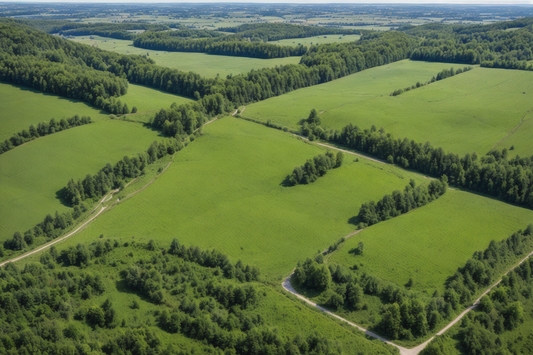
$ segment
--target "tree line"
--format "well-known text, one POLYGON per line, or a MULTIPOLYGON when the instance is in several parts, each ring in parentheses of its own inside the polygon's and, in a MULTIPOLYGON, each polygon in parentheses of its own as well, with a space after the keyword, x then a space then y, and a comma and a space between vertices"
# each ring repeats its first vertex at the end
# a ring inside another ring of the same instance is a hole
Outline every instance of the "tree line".
POLYGON ((290 56, 302 56, 306 51, 308 47, 300 46, 282 46, 260 42, 251 42, 243 40, 238 40, 226 37, 196 38, 191 39, 173 35, 173 32, 145 32, 135 38, 133 46, 146 49, 185 52, 197 52, 218 55, 240 56, 266 59, 287 57, 290 56))
POLYGON ((456 70, 452 67, 449 69, 444 69, 435 76, 433 76, 431 80, 424 83, 417 82, 416 84, 406 88, 402 89, 398 89, 391 93, 390 96, 397 96, 403 93, 417 88, 422 87, 431 83, 445 79, 452 76, 466 72, 473 69, 472 67, 468 67, 460 68, 456 70))
POLYGON ((533 30, 531 26, 533 22, 533 18, 527 18, 506 22, 505 26, 500 23, 482 26, 478 25, 455 25, 429 24, 416 27, 406 26, 399 29, 405 32, 425 39, 411 55, 411 59, 415 60, 434 61, 457 63, 482 64, 480 66, 532 70, 533 66, 527 62, 533 59, 533 30), (509 28, 517 28, 512 31, 505 31, 509 28))
POLYGON ((329 131, 324 138, 333 142, 350 147, 396 164, 406 168, 410 168, 422 173, 434 176, 447 175, 450 184, 462 187, 492 196, 529 208, 533 208, 533 171, 532 158, 508 158, 508 153, 506 149, 496 155, 502 158, 497 160, 492 152, 479 160, 477 153, 467 154, 461 158, 457 154, 447 153, 441 148, 435 148, 428 142, 424 144, 406 139, 396 139, 382 128, 378 131, 375 126, 368 130, 362 130, 356 126, 349 124, 340 131, 329 131))
POLYGON ((279 23, 259 23, 251 24, 245 24, 235 27, 222 27, 218 28, 218 31, 235 33, 234 34, 233 38, 248 38, 252 41, 275 41, 283 39, 299 38, 303 38, 323 35, 346 34, 360 34, 360 30, 354 29, 332 28, 316 26, 307 26, 279 23))
POLYGON ((28 130, 24 130, 15 134, 11 137, 0 144, 0 154, 1 154, 27 142, 37 138, 58 132, 67 129, 91 123, 91 118, 87 116, 82 116, 76 115, 70 118, 64 118, 57 122, 54 117, 48 122, 43 122, 36 125, 31 124, 28 130))
MULTIPOLYGON (((518 231, 502 242, 492 241, 484 252, 478 252, 453 276, 448 281, 443 296, 437 290, 430 298, 425 298, 393 283, 382 280, 366 272, 358 271, 357 267, 349 268, 345 266, 331 263, 325 266, 323 257, 320 253, 314 260, 309 258, 303 263, 298 263, 291 281, 298 285, 322 293, 323 304, 333 310, 342 309, 349 312, 367 310, 369 306, 364 295, 378 296, 382 303, 380 317, 371 327, 392 339, 401 339, 412 340, 427 335, 430 331, 434 331, 447 320, 451 320, 456 313, 472 302, 472 297, 490 284, 521 256, 525 255, 533 246, 533 225, 529 224, 525 231, 518 231)), ((529 260, 521 266, 520 274, 531 283, 533 260, 529 260)), ((504 312, 499 321, 501 326, 500 330, 513 329, 517 322, 507 319, 509 312, 504 312), (505 324, 515 324, 509 327, 505 324)), ((511 273, 508 277, 504 276, 502 285, 516 285, 515 293, 520 290, 517 278, 511 273)), ((533 298, 533 291, 527 290, 527 298, 533 298)), ((405 286, 412 287, 412 280, 405 286)), ((490 294, 497 294, 502 291, 494 291, 490 294)), ((501 298, 508 300, 504 294, 501 298)))
MULTIPOLYGON (((460 324, 456 337, 467 353, 472 354, 484 354, 495 355, 515 353, 527 353, 531 347, 530 339, 526 337, 516 337, 513 342, 505 342, 506 335, 516 329, 525 321, 530 319, 530 313, 532 309, 533 291, 533 259, 529 259, 523 263, 503 278, 501 283, 487 295, 482 297, 477 308, 467 314, 460 324)), ((423 350, 422 355, 442 355, 455 351, 454 346, 455 340, 451 340, 450 336, 444 335, 436 338, 423 350)))
POLYGON ((302 166, 297 166, 289 177, 288 180, 291 185, 308 184, 314 182, 320 177, 325 175, 329 169, 337 168, 341 166, 344 158, 343 153, 340 151, 335 154, 329 150, 325 155, 320 154, 312 159, 308 159, 306 163, 302 166))
POLYGON ((416 186, 415 181, 411 179, 410 184, 406 186, 403 192, 398 190, 394 191, 391 195, 385 195, 382 199, 377 202, 372 201, 362 204, 358 214, 362 224, 358 227, 363 228, 393 218, 417 208, 425 205, 437 199, 447 191, 447 178, 444 174, 440 180, 433 180, 427 185, 416 186))

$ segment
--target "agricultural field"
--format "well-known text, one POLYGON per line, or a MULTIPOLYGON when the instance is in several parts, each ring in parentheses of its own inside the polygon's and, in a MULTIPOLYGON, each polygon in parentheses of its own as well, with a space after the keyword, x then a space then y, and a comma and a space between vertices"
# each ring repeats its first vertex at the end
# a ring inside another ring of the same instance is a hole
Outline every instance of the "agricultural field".
MULTIPOLYGON (((350 123, 363 128, 382 127, 399 139, 406 137, 421 142, 429 141, 433 145, 458 154, 475 152, 485 154, 517 127, 523 118, 527 119, 533 106, 533 73, 513 70, 478 68, 393 97, 389 96, 392 91, 416 84, 426 82, 443 69, 462 66, 448 63, 429 63, 406 60, 367 70, 324 84, 295 91, 285 95, 247 106, 244 116, 264 121, 270 120, 297 130, 301 118, 306 118, 312 108, 320 111, 323 129, 340 129, 350 123)), ((511 134, 500 146, 510 149, 511 145, 525 155, 531 155, 530 142, 518 129, 514 138, 511 134)))
POLYGON ((357 40, 361 37, 358 35, 326 35, 322 36, 319 36, 303 38, 286 39, 275 41, 271 41, 267 43, 277 44, 283 46, 295 46, 302 45, 307 46, 320 44, 335 43, 343 43, 352 42, 357 40))
POLYGON ((158 139, 158 132, 147 129, 140 124, 108 119, 73 128, 34 140, 0 155, 0 210, 2 214, 2 222, 0 226, 0 242, 12 237, 13 233, 18 230, 22 232, 41 222, 46 215, 67 210, 67 206, 63 205, 57 194, 67 183, 72 178, 76 180, 90 174, 95 174, 108 163, 114 163, 126 155, 132 155, 145 151, 153 141, 158 139))
POLYGON ((158 180, 140 193, 99 217, 90 227, 65 243, 74 245, 80 241, 91 241, 99 235, 161 241, 167 243, 176 237, 185 245, 195 244, 203 248, 215 248, 229 254, 231 258, 259 266, 267 279, 279 279, 289 274, 297 261, 326 248, 333 242, 355 230, 354 221, 348 221, 356 214, 362 202, 382 197, 384 191, 403 188, 412 178, 419 182, 424 180, 418 175, 362 158, 356 163, 353 156, 346 156, 344 166, 333 170, 312 184, 289 187, 283 186, 286 178, 297 165, 303 165, 307 159, 326 152, 322 149, 305 143, 289 134, 231 117, 226 117, 204 127, 205 135, 175 155, 174 162, 158 180))
POLYGON ((187 72, 192 71, 206 77, 215 77, 218 75, 223 78, 231 74, 235 75, 248 72, 254 69, 261 69, 267 67, 274 67, 278 65, 295 64, 299 63, 301 57, 292 57, 269 59, 265 59, 212 55, 201 53, 171 52, 150 50, 133 47, 133 41, 93 36, 94 39, 90 39, 90 36, 77 36, 74 41, 98 47, 99 48, 123 54, 131 54, 148 55, 155 60, 157 65, 181 70, 187 72))
POLYGON ((493 199, 458 190, 448 190, 443 196, 423 207, 414 210, 406 214, 369 227, 348 240, 343 247, 329 258, 330 261, 349 266, 358 265, 362 270, 380 278, 390 281, 402 287, 412 277, 415 283, 411 290, 423 292, 431 296, 436 288, 442 295, 446 279, 454 274, 458 267, 462 267, 475 251, 486 250, 491 240, 503 240, 517 230, 526 228, 533 220, 533 211, 503 203, 493 199), (362 240, 364 244, 364 255, 356 255, 352 252, 362 240))
POLYGON ((30 88, 15 85, 7 83, 0 82, 0 120, 0 141, 7 139, 16 133, 28 128, 32 124, 36 125, 44 121, 48 122, 53 118, 60 120, 63 118, 69 118, 77 114, 81 116, 90 116, 93 121, 97 121, 108 117, 107 113, 84 102, 41 92, 30 88))
POLYGON ((135 106, 138 110, 139 113, 158 110, 162 108, 169 108, 174 102, 178 105, 193 101, 192 99, 186 97, 170 94, 166 92, 144 86, 129 83, 128 92, 127 94, 119 97, 122 103, 127 103, 130 110, 135 106))

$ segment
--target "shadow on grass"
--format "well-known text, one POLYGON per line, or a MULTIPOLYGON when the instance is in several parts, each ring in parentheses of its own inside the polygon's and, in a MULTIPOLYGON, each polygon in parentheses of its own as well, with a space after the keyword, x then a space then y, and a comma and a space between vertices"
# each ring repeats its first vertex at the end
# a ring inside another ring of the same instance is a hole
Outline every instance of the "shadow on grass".
POLYGON ((357 216, 353 216, 348 219, 348 223, 357 227, 358 225, 361 221, 359 217, 359 216, 355 215, 357 216))
POLYGON ((290 187, 294 186, 290 183, 290 175, 287 175, 284 180, 280 183, 280 186, 285 187, 290 187))
POLYGON ((56 190, 56 195, 55 193, 56 198, 61 204, 62 205, 68 207, 73 207, 65 200, 66 192, 66 187, 64 187, 57 191, 56 190))

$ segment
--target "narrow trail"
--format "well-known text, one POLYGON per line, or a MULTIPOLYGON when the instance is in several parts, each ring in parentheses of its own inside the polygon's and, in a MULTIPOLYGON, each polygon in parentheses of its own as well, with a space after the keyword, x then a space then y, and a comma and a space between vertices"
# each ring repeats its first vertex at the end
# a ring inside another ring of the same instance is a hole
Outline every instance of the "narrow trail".
POLYGON ((50 247, 55 244, 64 240, 70 237, 75 234, 100 215, 106 208, 104 205, 97 214, 92 217, 80 226, 75 230, 64 236, 57 239, 38 248, 27 253, 21 255, 12 259, 0 263, 0 268, 8 263, 17 261, 39 252, 50 247))
MULTIPOLYGON (((462 319, 467 313, 477 307, 482 297, 486 295, 501 282, 501 278, 489 288, 479 296, 477 300, 443 328, 432 337, 423 343, 415 347, 410 349, 402 347, 358 325, 343 318, 320 306, 301 295, 293 288, 290 281, 294 273, 293 271, 282 283, 282 287, 287 291, 293 294, 300 299, 311 305, 332 316, 362 331, 369 336, 378 339, 399 349, 401 355, 418 355, 437 335, 441 335, 462 319)), ((533 255, 533 251, 519 262, 506 271, 505 276, 533 255)))
MULTIPOLYGON (((353 232, 343 237, 346 240, 355 235, 363 231, 365 228, 357 230, 356 230, 353 232)), ((328 249, 325 249, 322 253, 328 252, 327 251, 328 249)))
POLYGON ((131 197, 147 188, 149 186, 167 170, 170 165, 171 165, 172 161, 170 162, 169 162, 167 166, 163 169, 161 173, 154 177, 150 182, 140 189, 128 195, 120 201, 124 201, 131 197))
POLYGON ((520 127, 524 122, 526 116, 530 114, 533 110, 533 107, 527 111, 522 117, 520 123, 509 133, 503 138, 491 147, 493 149, 508 138, 518 129, 520 128, 520 127))
MULTIPOLYGON (((0 268, 10 262, 15 262, 46 249, 57 243, 62 241, 72 236, 81 230, 88 225, 88 224, 101 215, 108 206, 102 206, 100 210, 93 216, 73 231, 64 236, 54 240, 39 247, 26 253, 11 259, 4 261, 0 263, 0 268)), ((125 197, 121 202, 145 189, 150 185, 168 169, 172 162, 168 162, 170 163, 164 168, 162 172, 152 179, 150 182, 140 189, 132 193, 125 197)), ((95 208, 91 212, 92 215, 96 210, 102 203, 110 201, 113 195, 120 190, 116 189, 109 192, 103 197, 95 208)), ((134 179, 125 186, 127 186, 134 182, 137 179, 134 179)))

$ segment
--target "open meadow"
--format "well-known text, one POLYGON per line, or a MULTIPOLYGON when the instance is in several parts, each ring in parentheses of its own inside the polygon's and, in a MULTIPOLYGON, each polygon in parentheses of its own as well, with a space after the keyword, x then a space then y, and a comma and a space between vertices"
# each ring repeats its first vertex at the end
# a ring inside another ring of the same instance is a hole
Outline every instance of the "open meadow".
POLYGON ((290 273, 297 261, 326 248, 334 242, 356 229, 348 220, 357 213, 360 204, 368 200, 380 198, 385 192, 403 188, 412 178, 419 182, 425 180, 418 175, 387 165, 360 158, 356 163, 353 156, 346 156, 343 167, 331 170, 311 185, 283 186, 284 179, 297 166, 316 155, 326 153, 323 149, 303 142, 290 134, 231 117, 226 117, 204 127, 205 135, 175 155, 173 163, 157 181, 135 196, 102 215, 80 234, 66 241, 66 245, 74 245, 80 241, 92 241, 100 235, 148 240, 152 239, 169 243, 174 237, 186 245, 194 244, 206 248, 216 248, 230 255, 233 260, 241 259, 245 262, 259 266, 267 278, 279 280, 290 273))
POLYGON ((128 89, 128 93, 118 98, 123 103, 127 103, 129 109, 131 110, 133 106, 137 107, 139 113, 150 111, 157 111, 162 108, 168 109, 174 102, 178 105, 184 104, 193 100, 189 98, 172 94, 159 90, 140 85, 133 84, 129 83, 128 89))
POLYGON ((342 248, 331 256, 329 260, 351 267, 356 264, 364 271, 403 287, 412 277, 414 281, 413 290, 424 292, 431 296, 436 288, 442 294, 446 279, 454 274, 458 267, 462 267, 475 251, 486 250, 491 240, 503 240, 519 229, 525 229, 533 220, 533 211, 504 203, 497 200, 458 190, 448 190, 443 196, 427 205, 400 216, 369 227, 348 240, 342 248), (364 244, 364 255, 355 255, 353 251, 361 240, 364 244))
MULTIPOLYGON (((420 82, 426 82, 443 69, 463 67, 457 64, 417 62, 406 60, 370 69, 324 84, 299 90, 247 106, 244 116, 264 121, 269 120, 296 129, 300 120, 307 117, 313 107, 320 113, 323 129, 340 129, 351 122, 361 128, 382 127, 397 138, 407 137, 423 143, 428 141, 433 145, 458 154, 473 153, 484 154, 516 128, 523 118, 529 118, 533 105, 533 73, 513 70, 478 68, 393 97, 389 94, 397 89, 402 89, 420 82)), ((513 146, 524 155, 531 155, 530 142, 526 135, 517 130, 516 137, 507 137, 508 143, 500 143, 500 148, 513 146)))
POLYGON ((2 216, 2 223, 0 223, 0 242, 12 237, 16 230, 23 232, 42 221, 47 214, 54 214, 56 210, 61 212, 68 209, 57 196, 57 192, 64 187, 71 178, 76 179, 83 178, 88 174, 94 175, 108 163, 114 163, 126 155, 130 156, 145 151, 153 141, 158 139, 158 133, 135 123, 107 119, 86 125, 73 128, 34 140, 0 155, 0 209, 2 216))
POLYGON ((60 120, 63 118, 69 118, 77 114, 81 116, 90 116, 94 122, 107 117, 108 113, 94 107, 84 102, 78 100, 70 99, 46 93, 29 88, 6 83, 0 82, 0 141, 10 138, 14 134, 28 128, 32 124, 36 125, 44 121, 48 122, 53 118, 60 120))
POLYGON ((95 46, 102 49, 123 54, 131 54, 148 55, 151 59, 155 60, 157 65, 181 70, 187 72, 191 71, 206 77, 215 77, 218 75, 224 78, 229 74, 235 75, 248 72, 254 69, 259 69, 289 64, 298 64, 301 57, 292 57, 268 59, 263 59, 243 57, 237 57, 213 55, 201 53, 177 52, 173 52, 150 50, 133 47, 133 41, 116 39, 96 36, 91 36, 95 39, 90 39, 90 36, 77 36, 74 40, 77 42, 95 46))
POLYGON ((286 39, 268 42, 268 43, 281 45, 282 46, 295 46, 302 45, 306 46, 322 44, 333 43, 346 43, 356 41, 361 37, 358 35, 340 35, 326 35, 310 37, 302 38, 286 39))

